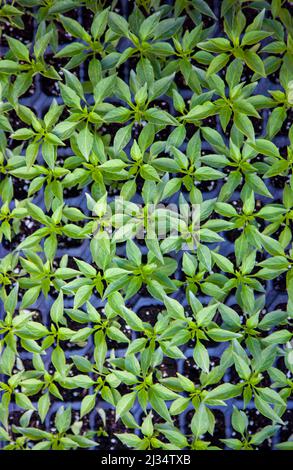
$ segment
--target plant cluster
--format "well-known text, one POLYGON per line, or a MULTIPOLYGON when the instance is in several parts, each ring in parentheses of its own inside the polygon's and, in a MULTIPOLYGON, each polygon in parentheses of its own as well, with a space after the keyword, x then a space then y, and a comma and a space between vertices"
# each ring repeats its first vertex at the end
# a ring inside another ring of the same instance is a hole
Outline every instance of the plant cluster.
POLYGON ((262 448, 293 449, 288 423, 292 410, 292 377, 293 247, 293 137, 292 116, 293 94, 293 26, 289 2, 282 0, 263 1, 143 0, 138 1, 60 0, 0 1, 1 60, 0 72, 0 436, 4 449, 59 449, 129 447, 133 449, 257 449, 262 448), (199 220, 190 223, 187 212, 190 206, 199 207, 199 220), (178 214, 170 209, 169 204, 184 208, 178 214), (165 237, 159 235, 164 221, 166 229, 165 237))

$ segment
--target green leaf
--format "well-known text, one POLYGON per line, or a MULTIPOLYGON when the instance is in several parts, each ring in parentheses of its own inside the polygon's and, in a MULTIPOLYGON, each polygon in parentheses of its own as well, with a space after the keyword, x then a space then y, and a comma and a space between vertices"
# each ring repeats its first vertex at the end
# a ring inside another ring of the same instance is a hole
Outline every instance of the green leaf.
POLYGON ((104 331, 97 331, 94 338, 95 344, 94 356, 98 367, 99 371, 103 371, 104 362, 106 357, 107 351, 107 344, 105 340, 105 336, 103 332, 104 331))
POLYGON ((96 39, 101 36, 104 32, 107 26, 108 18, 108 13, 109 13, 108 9, 105 9, 100 12, 97 12, 93 20, 91 27, 91 32, 94 39, 96 39))
POLYGON ((194 435, 198 438, 207 432, 209 428, 209 418, 207 408, 203 403, 201 403, 198 409, 195 413, 192 419, 191 424, 191 429, 194 435))
POLYGON ((40 416, 42 422, 44 422, 50 407, 50 400, 49 393, 44 393, 40 398, 38 402, 38 412, 40 416))
POLYGON ((248 380, 251 374, 250 368, 247 362, 240 356, 234 352, 233 354, 234 364, 235 362, 235 367, 240 378, 245 379, 243 380, 248 380))
POLYGON ((132 392, 127 394, 121 397, 121 398, 118 402, 116 408, 116 421, 133 407, 136 397, 136 392, 132 392))
POLYGON ((286 403, 276 391, 268 387, 264 387, 266 388, 257 388, 257 392, 260 397, 265 401, 274 405, 280 405, 286 407, 286 403))
POLYGON ((110 27, 115 33, 119 35, 123 35, 127 37, 129 32, 128 25, 126 19, 116 13, 112 12, 109 12, 109 23, 110 27))
POLYGON ((162 125, 166 126, 169 125, 177 126, 178 124, 177 120, 168 113, 157 108, 149 108, 144 114, 146 120, 151 123, 153 124, 162 125))
POLYGON ((242 335, 238 333, 236 333, 226 330, 219 328, 213 328, 208 330, 208 334, 212 340, 219 342, 225 341, 229 341, 233 339, 240 338, 242 335))

